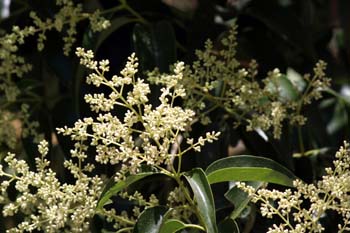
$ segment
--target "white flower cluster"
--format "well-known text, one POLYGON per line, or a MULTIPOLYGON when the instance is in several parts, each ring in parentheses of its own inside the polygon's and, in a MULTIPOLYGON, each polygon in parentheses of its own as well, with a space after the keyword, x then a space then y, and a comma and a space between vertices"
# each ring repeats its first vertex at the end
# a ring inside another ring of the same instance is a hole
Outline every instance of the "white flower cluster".
POLYGON ((55 29, 60 32, 64 29, 63 25, 68 24, 67 34, 63 39, 65 43, 63 50, 65 54, 68 54, 72 45, 75 41, 76 27, 77 23, 85 19, 89 19, 91 24, 92 30, 96 31, 100 31, 107 28, 110 24, 109 22, 101 16, 99 11, 90 14, 83 12, 82 6, 74 4, 72 0, 57 0, 56 3, 61 9, 55 14, 54 19, 49 18, 44 20, 40 19, 38 15, 34 12, 30 12, 30 16, 33 20, 33 26, 28 26, 21 28, 13 25, 12 32, 0 37, 0 91, 4 93, 8 102, 13 102, 20 92, 13 79, 15 77, 21 77, 26 73, 31 70, 31 65, 26 62, 23 56, 18 55, 19 46, 25 43, 25 38, 38 34, 38 50, 42 50, 44 47, 44 42, 46 39, 46 32, 50 30, 55 29))
POLYGON ((110 26, 110 22, 102 17, 101 17, 99 9, 91 13, 84 13, 82 4, 76 4, 71 0, 57 0, 56 5, 60 7, 60 10, 55 14, 54 19, 49 18, 45 20, 40 19, 35 12, 31 12, 30 16, 33 20, 38 32, 38 43, 37 47, 40 52, 44 47, 44 43, 46 39, 46 31, 50 30, 55 29, 60 32, 64 30, 64 23, 68 26, 66 34, 63 38, 64 44, 63 51, 67 56, 71 50, 72 46, 76 40, 76 33, 77 35, 76 27, 79 22, 84 19, 89 19, 92 31, 94 32, 101 31, 105 29, 110 26))
POLYGON ((0 109, 1 116, 0 119, 0 144, 6 146, 5 150, 14 148, 19 138, 31 135, 35 137, 35 143, 42 136, 37 133, 38 123, 29 120, 28 105, 24 104, 18 107, 18 103, 26 102, 26 94, 21 101, 16 102, 17 98, 21 92, 20 88, 16 85, 16 78, 21 78, 30 71, 32 67, 19 52, 20 46, 25 43, 25 39, 31 36, 37 36, 38 43, 37 44, 38 50, 43 50, 46 37, 46 33, 50 30, 56 30, 67 34, 63 37, 64 45, 64 53, 68 54, 71 47, 75 41, 76 33, 76 25, 81 21, 86 19, 90 20, 90 24, 93 31, 100 31, 108 27, 110 23, 102 17, 99 11, 92 13, 85 13, 81 4, 77 4, 70 0, 57 0, 56 3, 59 9, 52 18, 42 19, 34 12, 30 12, 30 16, 33 20, 33 25, 21 28, 18 26, 13 26, 12 31, 0 37, 0 95, 3 101, 1 102, 0 109), (21 135, 15 135, 15 129, 12 122, 17 121, 21 122, 21 135), (22 108, 14 112, 15 107, 22 108))
POLYGON ((284 192, 275 190, 261 189, 256 192, 253 187, 247 186, 243 183, 238 183, 238 187, 247 192, 251 197, 253 202, 260 203, 260 210, 262 215, 268 218, 278 216, 282 221, 280 225, 275 224, 269 228, 268 233, 312 233, 323 232, 324 228, 321 224, 320 219, 326 214, 326 211, 334 211, 342 217, 342 221, 338 225, 338 232, 350 232, 350 155, 349 144, 345 142, 343 147, 336 153, 336 158, 334 162, 334 168, 326 168, 326 174, 315 184, 307 184, 299 180, 294 181, 295 190, 286 189, 284 192))
POLYGON ((205 142, 217 139, 218 133, 212 132, 203 137, 196 143, 192 142, 187 150, 172 152, 170 148, 178 143, 178 137, 189 129, 194 117, 194 112, 189 109, 184 109, 174 104, 176 98, 186 96, 184 88, 176 86, 178 81, 182 79, 184 65, 181 61, 175 65, 174 74, 163 76, 166 84, 161 90, 162 94, 159 98, 160 103, 157 107, 149 104, 148 96, 150 92, 149 84, 136 76, 138 65, 137 59, 134 54, 129 57, 125 67, 121 72, 119 76, 115 75, 110 79, 105 78, 105 74, 109 69, 109 61, 103 60, 98 62, 93 60, 93 51, 86 51, 79 47, 76 52, 80 59, 80 63, 93 71, 87 78, 87 83, 97 86, 104 85, 110 88, 109 93, 89 94, 85 96, 86 102, 90 104, 92 110, 99 114, 96 119, 86 118, 75 123, 74 127, 70 128, 66 127, 57 131, 66 135, 70 135, 72 140, 76 141, 76 148, 73 152, 79 156, 85 156, 88 144, 96 147, 96 161, 103 164, 118 164, 122 167, 117 174, 116 179, 122 179, 127 174, 135 174, 139 172, 142 164, 151 165, 164 171, 163 165, 171 165, 174 158, 183 154, 191 149, 199 150, 205 142), (125 113, 121 118, 110 113, 117 105, 121 111, 125 113))
MULTIPOLYGON (((305 118, 301 114, 301 108, 305 105, 310 103, 314 99, 321 97, 321 92, 325 87, 329 86, 329 79, 325 77, 324 71, 326 64, 322 61, 317 63, 314 76, 306 75, 304 78, 308 84, 305 90, 301 90, 297 97, 291 98, 284 96, 282 82, 283 76, 277 68, 269 72, 266 78, 260 80, 256 77, 258 72, 256 62, 252 61, 247 67, 242 67, 235 57, 236 55, 236 25, 229 31, 229 35, 222 40, 223 50, 217 50, 209 39, 206 43, 204 51, 196 50, 197 60, 193 62, 192 66, 185 66, 183 69, 183 77, 176 84, 180 89, 184 88, 187 94, 184 98, 184 106, 190 108, 195 111, 204 125, 210 122, 209 113, 218 108, 223 108, 229 116, 234 118, 236 126, 240 124, 246 125, 247 132, 258 129, 266 131, 273 128, 273 136, 278 139, 281 135, 283 121, 288 120, 292 123, 301 125, 305 122, 305 118)), ((156 70, 149 73, 149 79, 156 84, 162 84, 171 83, 167 78, 156 70)), ((291 84, 292 88, 298 89, 291 84)))
POLYGON ((41 157, 35 159, 36 167, 36 171, 31 171, 26 161, 16 159, 14 154, 9 153, 4 159, 8 166, 6 169, 0 165, 0 176, 3 180, 0 185, 0 203, 4 205, 2 212, 4 217, 22 213, 25 217, 17 226, 10 229, 6 232, 31 232, 36 230, 40 230, 46 232, 86 232, 89 228, 89 221, 95 213, 95 207, 102 190, 102 182, 100 178, 87 176, 80 167, 81 161, 77 164, 72 162, 67 168, 75 175, 76 179, 75 183, 71 184, 61 184, 56 177, 56 173, 49 168, 49 162, 45 157, 48 152, 48 143, 45 141, 41 141, 38 147, 41 157), (13 187, 17 190, 18 194, 15 199, 8 197, 8 187, 13 187))

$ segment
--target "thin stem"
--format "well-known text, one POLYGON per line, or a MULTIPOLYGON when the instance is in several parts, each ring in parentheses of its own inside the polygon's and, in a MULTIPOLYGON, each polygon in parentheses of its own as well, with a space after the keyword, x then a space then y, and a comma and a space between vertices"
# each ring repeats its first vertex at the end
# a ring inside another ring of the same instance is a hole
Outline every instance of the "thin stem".
POLYGON ((179 154, 178 159, 178 163, 177 174, 180 174, 182 166, 182 155, 184 154, 179 154))
MULTIPOLYGON (((115 215, 111 217, 119 222, 123 222, 129 225, 133 225, 136 223, 124 217, 116 215, 115 215)), ((99 210, 95 213, 98 214, 104 215, 108 212, 106 210, 102 208, 102 210, 99 210)))
POLYGON ((101 14, 105 14, 112 13, 123 10, 125 9, 124 5, 118 5, 120 6, 113 7, 109 9, 101 11, 101 14))
POLYGON ((302 126, 298 125, 297 129, 298 133, 298 140, 299 144, 300 156, 303 157, 305 153, 305 149, 303 139, 302 130, 302 126))
MULTIPOLYGON (((309 83, 302 95, 299 102, 297 107, 297 111, 296 111, 298 116, 300 115, 302 107, 303 104, 305 99, 309 93, 308 93, 312 86, 312 84, 317 78, 317 76, 314 76, 312 80, 311 79, 309 83)), ((298 128, 298 137, 300 153, 303 158, 305 151, 305 149, 301 125, 299 123, 298 128)))
POLYGON ((271 210, 273 210, 275 214, 279 216, 285 223, 290 229, 291 230, 295 230, 294 228, 291 224, 288 219, 287 219, 280 213, 278 209, 277 210, 274 206, 273 207, 269 201, 259 197, 258 195, 257 198, 263 202, 271 208, 271 210))

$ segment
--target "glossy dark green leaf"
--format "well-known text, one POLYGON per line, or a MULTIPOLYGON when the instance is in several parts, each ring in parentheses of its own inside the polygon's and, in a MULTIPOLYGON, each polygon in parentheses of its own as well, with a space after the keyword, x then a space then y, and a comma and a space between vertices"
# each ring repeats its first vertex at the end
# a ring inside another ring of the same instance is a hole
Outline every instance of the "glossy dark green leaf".
POLYGON ((262 157, 247 155, 240 155, 225 158, 218 160, 208 166, 206 170, 207 178, 210 184, 221 182, 234 181, 260 181, 278 184, 293 187, 293 180, 296 178, 293 173, 281 165, 270 159, 262 157))
POLYGON ((196 168, 184 174, 185 177, 192 189, 196 202, 198 206, 198 211, 200 215, 199 217, 201 221, 205 226, 207 232, 213 233, 217 233, 216 218, 214 201, 212 192, 204 171, 200 168, 196 168))
POLYGON ((169 219, 165 221, 160 230, 159 233, 175 233, 181 230, 188 228, 193 228, 197 225, 190 224, 186 224, 179 220, 175 219, 169 219))
POLYGON ((128 176, 125 180, 120 181, 116 183, 114 182, 114 178, 111 178, 111 182, 107 184, 99 200, 97 205, 97 209, 100 209, 109 202, 110 198, 115 195, 122 190, 132 184, 146 177, 156 174, 157 173, 151 172, 145 172, 147 173, 142 173, 128 176))
POLYGON ((134 228, 133 233, 159 233, 165 219, 166 219, 165 215, 166 215, 168 209, 166 207, 162 206, 157 206, 155 207, 149 208, 143 211, 140 215, 136 223, 134 228))
POLYGON ((186 228, 186 224, 178 220, 174 219, 170 219, 166 221, 165 221, 160 230, 159 233, 174 233, 185 228, 186 228))
POLYGON ((218 229, 220 233, 238 233, 240 232, 239 228, 237 224, 233 219, 229 218, 227 218, 218 224, 218 229))
MULTIPOLYGON (((247 193, 236 187, 234 187, 225 193, 225 195, 226 199, 230 201, 234 206, 234 209, 230 216, 232 219, 236 219, 241 213, 250 201, 251 199, 248 195, 247 193)), ((256 189, 258 189, 265 182, 253 181, 251 182, 246 182, 246 184, 256 189)))

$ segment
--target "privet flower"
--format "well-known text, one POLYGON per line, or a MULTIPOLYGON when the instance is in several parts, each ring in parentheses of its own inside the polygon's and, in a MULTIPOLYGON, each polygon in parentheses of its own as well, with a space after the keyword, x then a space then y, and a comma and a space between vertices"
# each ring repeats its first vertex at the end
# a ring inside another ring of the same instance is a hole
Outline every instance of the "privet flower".
POLYGON ((92 165, 81 167, 82 158, 77 163, 73 162, 67 163, 66 167, 76 178, 75 183, 71 184, 67 184, 59 182, 54 171, 49 168, 49 162, 46 158, 48 151, 48 143, 42 140, 37 148, 41 156, 35 159, 35 171, 30 170, 26 161, 16 159, 14 154, 9 153, 4 160, 8 166, 6 169, 0 164, 0 176, 2 180, 0 184, 0 203, 4 205, 2 211, 3 217, 16 215, 20 213, 24 215, 24 219, 17 226, 10 229, 6 232, 31 232, 37 230, 41 230, 45 232, 86 232, 89 228, 89 221, 95 213, 95 209, 97 202, 102 190, 102 180, 98 177, 89 177, 86 173, 87 167, 92 165), (14 201, 9 200, 7 189, 13 184, 18 193, 14 201))
MULTIPOLYGON (((321 97, 321 92, 324 88, 329 86, 329 79, 325 77, 324 71, 327 64, 321 61, 315 65, 314 76, 306 75, 304 78, 308 85, 295 99, 285 95, 282 89, 285 76, 277 69, 269 72, 266 78, 262 80, 257 80, 257 65, 255 61, 251 62, 248 67, 243 68, 235 58, 236 52, 236 25, 229 31, 229 35, 222 40, 223 49, 219 51, 213 48, 213 43, 209 40, 206 42, 204 51, 197 50, 196 54, 198 59, 190 66, 183 67, 182 78, 175 84, 180 88, 185 89, 187 94, 184 97, 184 105, 196 112, 203 124, 210 123, 209 113, 217 108, 221 108, 225 109, 227 113, 235 119, 235 126, 241 124, 245 124, 248 131, 259 129, 266 131, 272 129, 274 138, 279 138, 281 134, 282 122, 289 119, 293 124, 302 125, 306 120, 301 114, 302 107, 313 100, 321 97)), ((170 82, 164 77, 170 77, 166 74, 162 76, 157 69, 149 73, 149 80, 154 83, 159 84, 165 84, 170 82)))
POLYGON ((67 55, 75 39, 73 38, 76 33, 75 27, 78 22, 85 19, 90 19, 92 29, 95 31, 100 31, 108 27, 110 23, 99 15, 99 10, 91 14, 82 12, 82 5, 76 5, 70 0, 57 0, 56 3, 60 8, 59 12, 54 17, 54 19, 47 19, 43 20, 38 17, 35 12, 31 12, 30 16, 33 20, 33 26, 28 26, 21 28, 13 25, 12 32, 0 38, 0 75, 1 77, 0 90, 5 91, 8 101, 12 101, 19 92, 13 85, 13 76, 17 77, 21 77, 31 69, 31 65, 27 63, 23 57, 17 54, 20 45, 24 44, 25 38, 37 34, 38 36, 38 49, 41 50, 44 48, 44 42, 46 38, 45 33, 49 30, 55 29, 58 31, 63 31, 63 25, 68 23, 69 25, 67 32, 67 36, 62 39, 65 41, 64 51, 67 55))
MULTIPOLYGON (((97 86, 105 86, 109 88, 109 92, 89 94, 85 95, 85 100, 90 106, 92 111, 99 113, 96 118, 89 117, 77 121, 72 128, 66 127, 58 129, 59 133, 70 136, 75 143, 75 148, 71 151, 72 157, 85 160, 87 156, 87 151, 91 146, 95 148, 95 162, 103 164, 119 164, 115 177, 115 181, 123 180, 127 176, 139 173, 142 165, 148 165, 155 169, 168 174, 176 172, 173 165, 174 158, 181 156, 192 149, 198 151, 206 143, 218 139, 219 133, 209 132, 195 140, 191 138, 186 138, 188 147, 181 151, 178 138, 188 131, 194 119, 194 112, 189 109, 184 109, 174 104, 175 100, 186 96, 186 91, 178 82, 183 78, 184 62, 176 63, 172 74, 163 76, 163 80, 168 80, 162 88, 158 106, 150 105, 148 96, 150 92, 149 84, 142 79, 137 77, 138 61, 134 53, 129 57, 124 69, 120 73, 109 78, 105 76, 109 69, 109 60, 95 61, 93 51, 77 48, 76 53, 80 59, 80 63, 92 71, 87 78, 87 83, 97 86), (121 117, 114 115, 110 112, 117 109, 125 114, 121 117), (177 149, 173 149, 175 144, 177 149)), ((139 214, 143 209, 157 205, 158 201, 154 195, 149 196, 149 202, 138 192, 131 194, 124 192, 120 196, 136 204, 131 216, 125 212, 117 213, 114 209, 110 210, 105 209, 99 210, 99 214, 104 215, 109 222, 113 222, 116 229, 124 229, 127 233, 132 229, 139 214)), ((185 201, 175 202, 170 197, 168 207, 180 206, 173 213, 188 213, 186 218, 190 218, 191 210, 181 210, 188 205, 185 201)), ((180 192, 178 188, 171 192, 173 196, 180 192)), ((66 166, 71 167, 70 162, 65 162, 66 166)), ((81 174, 78 169, 73 175, 81 174)))
POLYGON ((70 52, 72 46, 76 40, 75 37, 77 32, 76 27, 77 23, 87 18, 90 22, 91 28, 93 32, 101 31, 105 29, 110 26, 110 22, 102 17, 99 10, 97 10, 92 13, 84 13, 83 9, 81 4, 76 4, 71 0, 57 0, 55 4, 61 8, 56 14, 53 19, 49 18, 43 20, 39 18, 35 12, 31 12, 30 16, 33 20, 33 22, 36 27, 35 31, 39 32, 38 35, 38 42, 37 47, 40 52, 44 47, 44 43, 46 39, 46 31, 50 30, 55 29, 60 32, 63 30, 64 23, 68 25, 68 27, 65 31, 66 34, 63 38, 64 44, 63 51, 67 56, 70 52))
POLYGON ((350 232, 350 156, 349 143, 344 142, 344 146, 339 149, 335 156, 334 167, 325 169, 325 174, 322 179, 314 184, 307 184, 298 179, 294 181, 295 190, 288 189, 284 191, 261 189, 257 191, 252 187, 248 186, 243 183, 237 183, 238 187, 247 192, 251 197, 253 202, 260 204, 260 210, 262 215, 268 218, 277 217, 282 220, 282 224, 275 224, 269 228, 268 233, 280 233, 284 232, 297 233, 307 232, 310 233, 323 232, 324 229, 320 221, 321 217, 328 211, 332 211, 337 213, 342 217, 342 221, 338 225, 338 232, 350 232))
MULTIPOLYGON (((97 119, 87 118, 80 120, 71 128, 65 127, 57 131, 69 136, 76 142, 75 155, 80 156, 84 155, 88 144, 96 148, 96 161, 103 164, 119 164, 122 168, 117 172, 116 180, 123 179, 126 174, 135 174, 139 172, 143 163, 159 168, 163 165, 170 165, 176 156, 182 155, 184 151, 171 152, 171 146, 178 143, 177 137, 188 130, 193 121, 195 113, 189 109, 185 109, 174 105, 174 100, 186 96, 185 88, 176 84, 183 78, 184 63, 180 62, 174 66, 174 74, 163 77, 166 82, 159 97, 160 104, 156 106, 151 105, 148 98, 150 88, 148 83, 137 77, 138 63, 134 53, 129 57, 125 67, 119 74, 109 79, 105 78, 105 73, 109 71, 109 64, 108 60, 97 61, 93 60, 93 54, 91 50, 86 51, 82 48, 78 48, 76 54, 80 59, 80 63, 93 71, 87 78, 87 83, 97 86, 103 85, 109 87, 110 91, 106 93, 86 94, 85 100, 98 115, 97 119), (109 112, 117 107, 124 112, 124 116, 119 118, 109 112)), ((197 150, 206 142, 217 139, 218 133, 212 132, 200 138, 198 142, 190 144, 188 150, 193 148, 197 150)))
POLYGON ((35 137, 35 142, 38 142, 43 137, 37 132, 38 123, 29 120, 28 106, 24 104, 20 105, 20 110, 14 111, 13 105, 15 105, 17 98, 21 92, 16 83, 16 78, 20 78, 30 71, 32 67, 19 52, 20 46, 25 43, 25 39, 30 36, 37 36, 38 41, 37 46, 38 50, 43 50, 46 37, 46 33, 50 30, 56 30, 66 35, 63 37, 64 43, 64 52, 67 56, 75 40, 76 28, 77 23, 83 20, 89 19, 93 31, 101 31, 109 26, 109 22, 101 16, 100 12, 96 11, 92 13, 86 13, 82 11, 82 6, 73 2, 72 0, 57 0, 56 4, 59 8, 58 12, 51 18, 41 19, 35 12, 31 12, 30 16, 33 20, 33 25, 21 28, 18 26, 13 26, 12 31, 0 37, 0 95, 3 101, 0 107, 0 145, 7 145, 7 149, 13 150, 19 137, 25 137, 30 135, 35 137), (16 136, 15 129, 11 123, 14 120, 21 122, 22 135, 16 136))

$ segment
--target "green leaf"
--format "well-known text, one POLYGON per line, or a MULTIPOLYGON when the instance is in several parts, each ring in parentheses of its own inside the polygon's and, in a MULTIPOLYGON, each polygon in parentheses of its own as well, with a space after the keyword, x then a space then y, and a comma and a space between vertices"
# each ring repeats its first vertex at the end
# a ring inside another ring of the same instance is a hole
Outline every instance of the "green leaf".
POLYGON ((218 225, 218 229, 220 233, 238 233, 240 232, 239 228, 237 224, 233 219, 229 218, 228 218, 224 220, 218 225))
POLYGON ((120 181, 116 183, 114 182, 114 178, 111 178, 110 182, 107 184, 98 202, 97 206, 97 210, 101 209, 101 208, 109 202, 111 197, 115 195, 122 190, 132 184, 144 178, 159 173, 151 172, 145 172, 147 173, 142 173, 134 175, 129 176, 124 180, 120 181))
POLYGON ((156 206, 158 207, 149 208, 142 212, 137 221, 133 231, 135 233, 175 233, 181 230, 188 228, 197 229, 201 227, 193 224, 186 224, 179 220, 175 219, 168 219, 171 210, 170 210, 163 206, 156 206))
POLYGON ((164 223, 159 232, 160 233, 174 233, 185 228, 186 228, 186 224, 178 220, 174 219, 169 219, 164 223))
POLYGON ((215 210, 214 200, 210 185, 209 185, 208 181, 204 172, 201 168, 196 168, 191 171, 184 174, 184 176, 190 185, 193 191, 196 202, 198 206, 198 211, 201 216, 198 216, 206 229, 207 233, 217 233, 215 210))
POLYGON ((165 215, 166 215, 168 209, 166 207, 162 206, 157 206, 155 207, 149 208, 143 211, 140 215, 136 223, 134 228, 133 233, 159 233, 162 225, 165 219, 165 215))
POLYGON ((160 230, 159 233, 175 233, 186 228, 196 228, 197 225, 190 224, 186 224, 179 220, 175 219, 169 219, 165 221, 160 230))
POLYGON ((296 179, 295 175, 290 171, 286 168, 274 161, 270 159, 262 157, 246 155, 241 155, 239 156, 234 156, 218 160, 208 166, 206 170, 207 178, 210 184, 221 182, 234 181, 260 181, 278 184, 293 187, 293 180, 296 179))
MULTIPOLYGON (((232 219, 236 219, 241 213, 245 208, 250 201, 251 199, 247 193, 240 189, 236 187, 234 187, 225 193, 225 195, 226 199, 230 201, 234 206, 234 209, 230 216, 232 219)), ((256 189, 257 189, 262 186, 263 183, 264 185, 264 182, 254 181, 252 182, 246 182, 247 185, 251 186, 256 189)))
POLYGON ((299 93, 295 86, 292 83, 287 77, 286 75, 282 74, 277 78, 267 84, 267 87, 270 92, 278 94, 279 100, 283 102, 291 101, 296 100, 299 98, 299 93))
POLYGON ((288 101, 293 100, 297 100, 299 97, 299 93, 295 86, 293 84, 287 77, 286 75, 282 75, 279 77, 279 81, 278 83, 280 92, 279 90, 279 92, 281 100, 286 100, 288 101))
POLYGON ((306 82, 302 76, 303 75, 301 75, 293 69, 291 68, 289 68, 287 69, 286 78, 289 80, 299 93, 302 93, 304 90, 306 86, 306 82))

